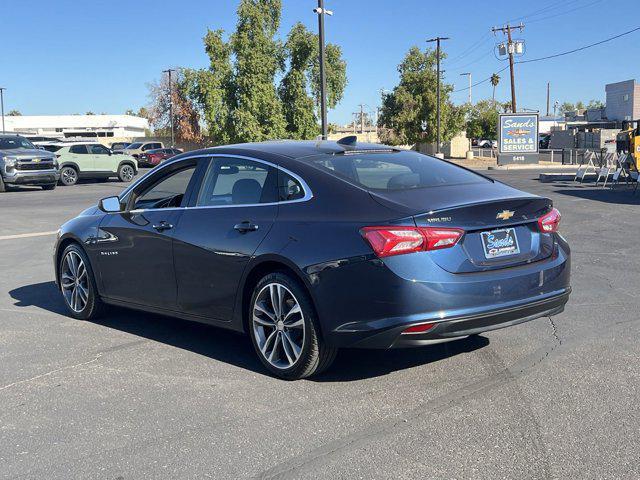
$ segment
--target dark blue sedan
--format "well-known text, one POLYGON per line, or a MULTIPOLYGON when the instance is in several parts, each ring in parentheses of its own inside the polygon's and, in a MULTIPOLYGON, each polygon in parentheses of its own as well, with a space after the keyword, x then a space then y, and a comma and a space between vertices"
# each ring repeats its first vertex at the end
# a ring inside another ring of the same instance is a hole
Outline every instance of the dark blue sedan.
POLYGON ((562 312, 570 292, 570 249, 558 231, 560 215, 549 199, 531 195, 451 163, 411 151, 402 151, 381 145, 345 141, 282 141, 226 146, 190 152, 170 159, 116 197, 107 197, 61 227, 55 250, 56 279, 72 318, 93 320, 108 305, 119 305, 205 323, 247 333, 262 363, 272 374, 288 379, 307 377, 328 368, 340 347, 387 348, 421 346, 456 339, 562 312))

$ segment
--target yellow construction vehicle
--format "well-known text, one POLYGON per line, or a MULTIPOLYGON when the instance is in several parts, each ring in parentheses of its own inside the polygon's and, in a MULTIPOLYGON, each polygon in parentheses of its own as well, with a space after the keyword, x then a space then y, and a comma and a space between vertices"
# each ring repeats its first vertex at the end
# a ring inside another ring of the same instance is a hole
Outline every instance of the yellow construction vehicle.
POLYGON ((638 171, 638 165, 640 162, 640 120, 635 120, 633 121, 627 121, 623 122, 623 129, 616 135, 616 149, 618 153, 627 153, 631 154, 632 159, 629 163, 629 170, 638 171))

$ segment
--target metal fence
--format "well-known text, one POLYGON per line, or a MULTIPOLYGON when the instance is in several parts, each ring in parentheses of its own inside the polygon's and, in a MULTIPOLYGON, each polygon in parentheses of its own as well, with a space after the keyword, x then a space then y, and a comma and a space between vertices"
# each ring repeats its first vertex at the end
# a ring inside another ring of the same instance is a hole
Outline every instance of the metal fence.
MULTIPOLYGON (((580 165, 587 162, 585 155, 589 152, 594 152, 599 163, 607 152, 605 149, 600 150, 586 149, 564 148, 566 149, 541 149, 539 152, 539 161, 546 162, 557 163, 563 165, 580 165)), ((497 158, 497 149, 473 147, 472 150, 475 157, 497 158)))

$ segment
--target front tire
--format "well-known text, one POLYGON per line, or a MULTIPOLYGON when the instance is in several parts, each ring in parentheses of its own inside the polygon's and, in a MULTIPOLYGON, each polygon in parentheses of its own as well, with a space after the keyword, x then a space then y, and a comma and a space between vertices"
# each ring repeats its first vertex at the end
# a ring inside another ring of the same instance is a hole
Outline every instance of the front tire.
POLYGON ((59 270, 59 283, 68 313, 75 319, 84 320, 92 320, 99 317, 104 309, 104 305, 98 294, 92 269, 87 256, 77 244, 71 244, 64 251, 60 258, 59 270))
POLYGON ((254 289, 249 306, 248 330, 258 357, 266 368, 274 375, 287 380, 296 380, 320 373, 330 366, 336 355, 337 349, 326 345, 320 335, 317 317, 309 296, 303 286, 296 280, 284 273, 277 272, 268 275, 261 279, 254 289))
POLYGON ((65 186, 70 186, 75 185, 78 181, 79 175, 77 170, 74 167, 66 166, 60 170, 60 177, 59 184, 65 186))
POLYGON ((129 164, 121 164, 119 167, 117 172, 119 180, 122 182, 128 183, 132 181, 135 175, 135 171, 133 167, 129 164))

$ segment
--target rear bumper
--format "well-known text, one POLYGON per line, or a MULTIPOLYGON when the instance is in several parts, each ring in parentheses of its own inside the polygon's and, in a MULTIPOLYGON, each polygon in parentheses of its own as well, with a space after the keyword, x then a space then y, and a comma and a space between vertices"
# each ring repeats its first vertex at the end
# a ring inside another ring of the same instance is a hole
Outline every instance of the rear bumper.
POLYGON ((4 178, 4 182, 8 184, 23 185, 43 185, 56 183, 59 179, 59 172, 56 170, 28 171, 15 171, 5 177, 4 178))
POLYGON ((395 263, 374 259, 337 262, 310 274, 309 281, 325 341, 335 347, 385 348, 426 345, 512 325, 543 316, 560 314, 570 294, 570 249, 560 236, 556 236, 555 252, 548 259, 528 264, 478 273, 451 274, 432 262, 429 255, 398 256, 395 263), (422 334, 401 334, 406 328, 424 323, 433 323, 437 325, 422 334))
POLYGON ((542 298, 503 308, 450 318, 436 319, 427 319, 417 322, 408 322, 396 327, 372 335, 352 345, 352 347, 367 348, 394 348, 415 347, 444 342, 471 335, 515 325, 542 317, 552 316, 562 312, 571 292, 570 287, 558 292, 554 292, 542 298), (404 329, 419 324, 432 323, 436 325, 426 332, 417 334, 403 334, 404 329))

